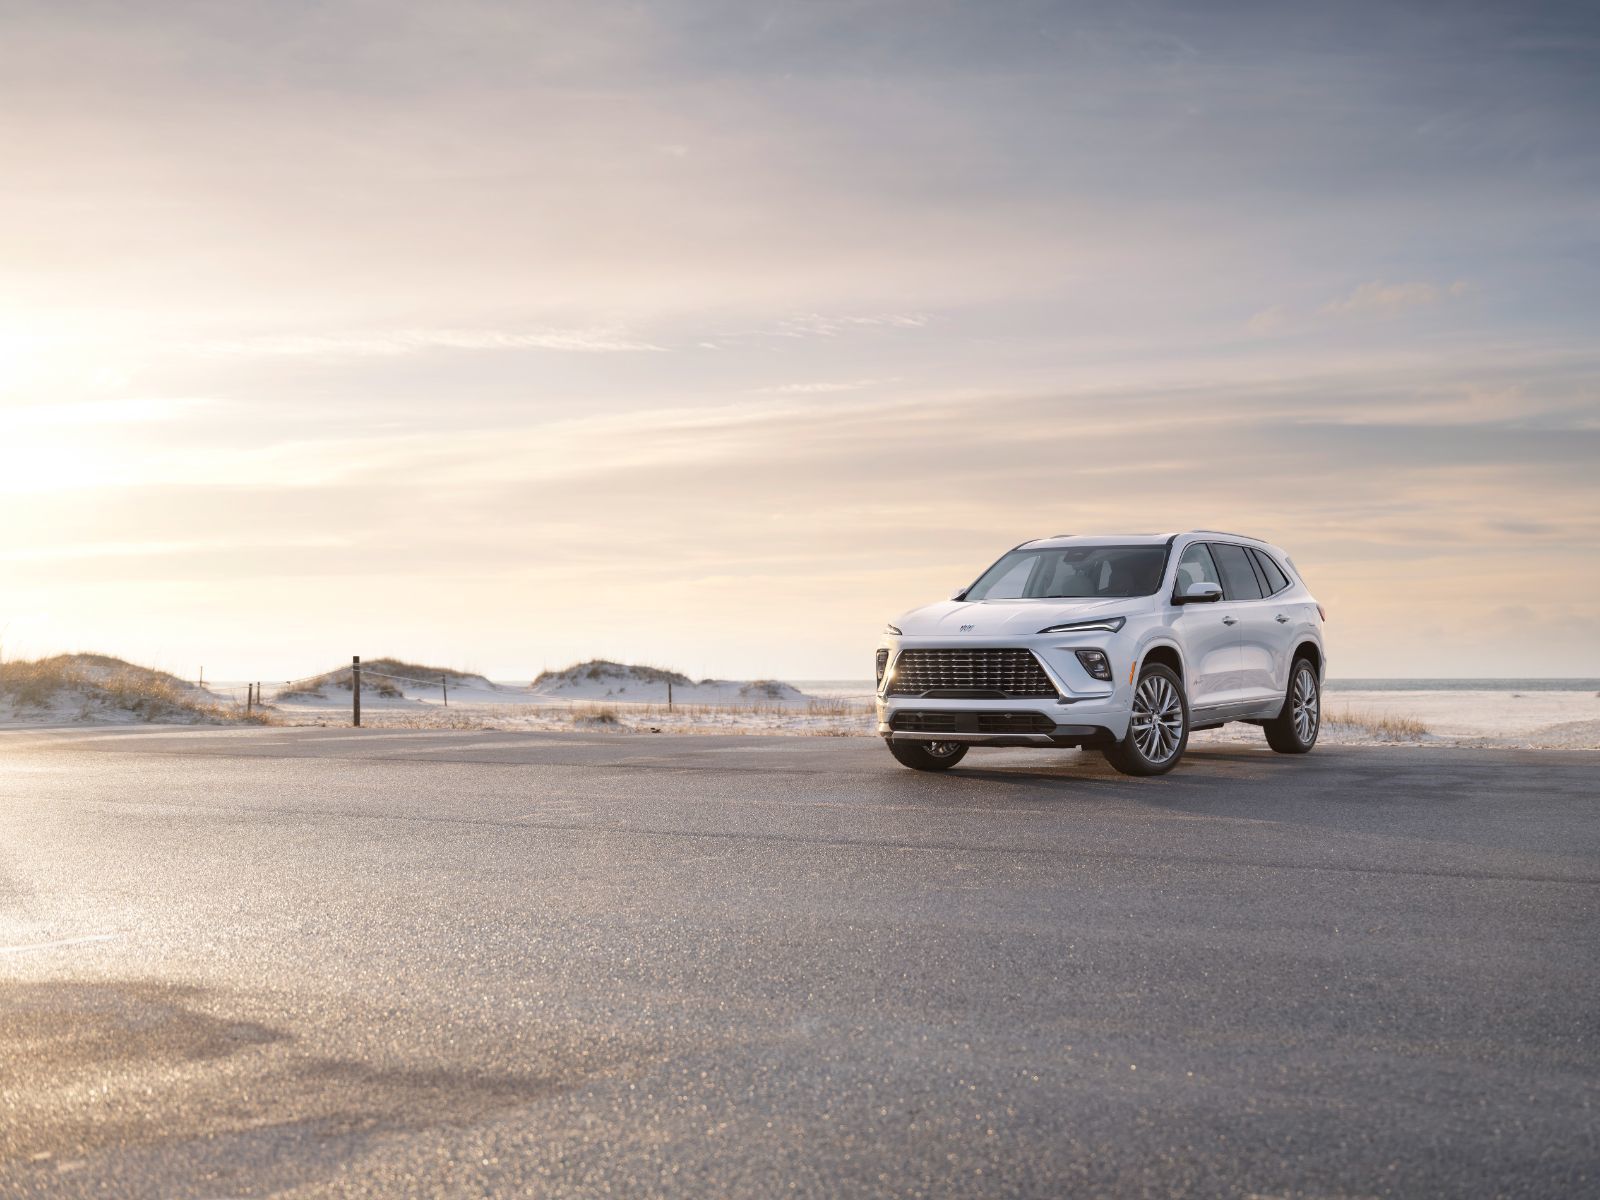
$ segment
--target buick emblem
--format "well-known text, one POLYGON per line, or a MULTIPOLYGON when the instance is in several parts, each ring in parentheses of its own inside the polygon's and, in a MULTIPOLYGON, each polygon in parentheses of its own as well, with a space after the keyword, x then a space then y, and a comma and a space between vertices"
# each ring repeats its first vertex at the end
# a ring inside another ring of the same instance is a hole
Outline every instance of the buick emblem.
POLYGON ((959 627, 961 633, 971 632, 974 628, 974 624, 964 624, 959 627))

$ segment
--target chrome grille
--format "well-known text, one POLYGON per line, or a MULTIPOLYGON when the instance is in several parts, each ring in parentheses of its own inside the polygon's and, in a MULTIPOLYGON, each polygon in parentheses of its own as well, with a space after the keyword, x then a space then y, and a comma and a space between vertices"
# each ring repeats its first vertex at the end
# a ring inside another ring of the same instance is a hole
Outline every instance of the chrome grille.
POLYGON ((913 649, 903 651, 896 662, 888 694, 916 696, 944 693, 986 693, 1016 697, 1056 697, 1056 689, 1031 651, 1014 648, 987 649, 913 649))

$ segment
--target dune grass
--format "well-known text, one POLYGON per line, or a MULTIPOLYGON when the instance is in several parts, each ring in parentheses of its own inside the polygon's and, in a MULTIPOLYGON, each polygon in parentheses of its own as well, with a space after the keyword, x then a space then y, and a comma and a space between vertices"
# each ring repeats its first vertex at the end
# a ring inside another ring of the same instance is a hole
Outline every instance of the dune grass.
POLYGON ((270 725, 274 719, 259 710, 246 715, 242 706, 217 702, 213 697, 170 674, 99 654, 63 654, 36 660, 0 663, 0 702, 9 702, 14 714, 41 714, 57 708, 74 720, 88 720, 125 713, 148 722, 245 722, 270 725))
POLYGON ((603 659, 594 659, 581 662, 556 670, 544 670, 531 682, 534 690, 562 683, 599 682, 614 679, 628 683, 670 683, 676 686, 689 686, 694 682, 687 676, 673 670, 647 665, 625 664, 603 659))
MULTIPOLYGON (((442 678, 452 688, 482 683, 482 677, 465 671, 415 663, 388 657, 380 657, 362 662, 362 692, 385 698, 402 699, 408 686, 412 692, 436 686, 442 678)), ((353 666, 345 666, 301 682, 276 693, 274 699, 290 700, 324 698, 328 689, 352 690, 353 666)))
POLYGON ((1369 712, 1346 708, 1325 712, 1324 717, 1326 723, 1356 728, 1380 736, 1397 739, 1418 738, 1429 735, 1431 731, 1424 722, 1413 717, 1384 712, 1369 712))
POLYGON ((610 706, 599 705, 595 706, 583 706, 574 710, 569 719, 575 726, 601 726, 620 727, 622 723, 616 709, 610 706))

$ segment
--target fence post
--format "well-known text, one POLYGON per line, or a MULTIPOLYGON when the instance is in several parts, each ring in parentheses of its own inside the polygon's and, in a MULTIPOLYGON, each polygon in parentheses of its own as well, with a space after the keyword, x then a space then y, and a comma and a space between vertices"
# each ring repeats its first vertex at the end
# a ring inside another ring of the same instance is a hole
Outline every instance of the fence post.
POLYGON ((253 712, 253 700, 254 698, 253 685, 247 683, 247 692, 246 713, 247 717, 253 712))
POLYGON ((361 727, 361 679, 360 656, 352 656, 352 686, 353 708, 353 727, 361 727))
POLYGON ((672 713, 673 703, 673 699, 672 682, 669 678, 667 682, 667 708, 669 713, 672 713))
POLYGON ((448 707, 448 684, 447 677, 441 675, 441 687, 443 695, 443 702, 444 706, 448 707))

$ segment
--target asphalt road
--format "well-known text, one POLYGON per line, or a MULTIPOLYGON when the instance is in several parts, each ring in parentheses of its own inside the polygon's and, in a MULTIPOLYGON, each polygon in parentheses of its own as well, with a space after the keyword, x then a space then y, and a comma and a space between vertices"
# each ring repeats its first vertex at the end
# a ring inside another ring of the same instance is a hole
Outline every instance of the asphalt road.
POLYGON ((0 1196, 953 1196, 1562 1197, 1600 1194, 1600 754, 1329 748, 1299 760, 1231 747, 1197 751, 1167 779, 1126 780, 1090 754, 987 751, 944 778, 905 772, 873 740, 591 736, 331 730, 135 730, 0 734, 0 1196))

